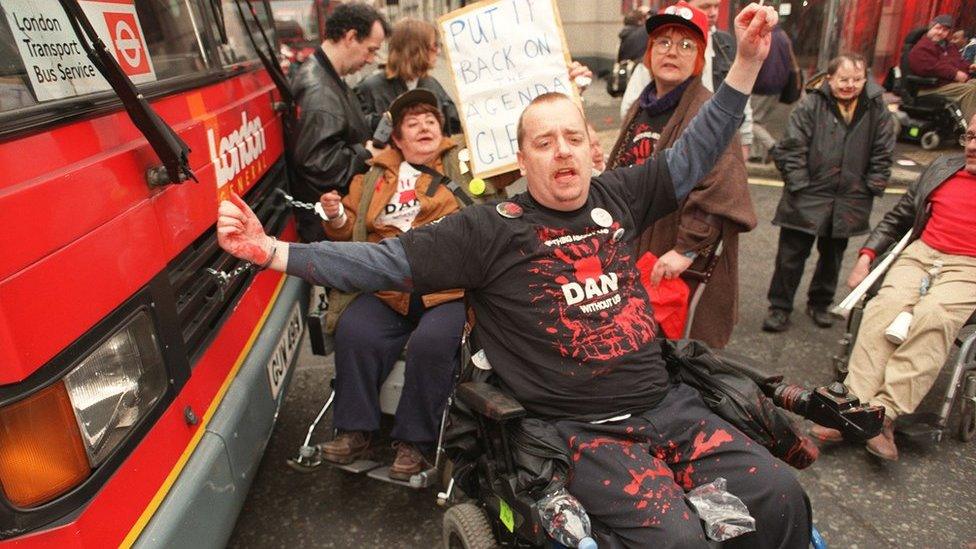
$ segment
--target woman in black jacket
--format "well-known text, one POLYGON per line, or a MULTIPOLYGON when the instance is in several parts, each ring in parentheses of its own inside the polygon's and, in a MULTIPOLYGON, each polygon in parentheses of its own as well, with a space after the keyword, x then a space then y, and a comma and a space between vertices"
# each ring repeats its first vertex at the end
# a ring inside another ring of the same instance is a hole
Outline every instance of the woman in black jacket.
POLYGON ((396 97, 409 90, 416 88, 431 90, 438 99, 445 118, 445 135, 459 134, 462 130, 460 120, 455 104, 441 84, 429 74, 435 66, 440 49, 437 31, 433 24, 416 19, 408 18, 400 21, 394 26, 389 42, 388 57, 384 72, 378 72, 364 79, 355 89, 370 127, 375 128, 380 118, 396 97))

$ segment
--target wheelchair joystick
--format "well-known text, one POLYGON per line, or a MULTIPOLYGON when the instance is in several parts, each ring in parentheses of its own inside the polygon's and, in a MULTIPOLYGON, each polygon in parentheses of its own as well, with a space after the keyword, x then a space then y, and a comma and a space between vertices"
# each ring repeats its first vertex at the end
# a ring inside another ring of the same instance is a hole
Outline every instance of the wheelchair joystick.
POLYGON ((846 441, 863 442, 879 434, 883 426, 884 410, 883 406, 862 406, 858 398, 850 394, 842 383, 834 382, 825 387, 820 387, 812 391, 796 385, 788 384, 774 378, 768 383, 762 384, 763 391, 779 406, 823 426, 833 428, 842 432, 846 441))

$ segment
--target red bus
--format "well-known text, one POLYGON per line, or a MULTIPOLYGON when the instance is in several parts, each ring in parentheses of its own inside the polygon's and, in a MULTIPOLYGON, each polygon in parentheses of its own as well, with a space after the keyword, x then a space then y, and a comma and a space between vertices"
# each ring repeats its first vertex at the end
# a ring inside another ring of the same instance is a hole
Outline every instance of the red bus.
POLYGON ((283 401, 304 326, 309 287, 304 282, 240 264, 217 247, 214 228, 218 201, 232 191, 242 194, 269 230, 285 241, 297 238, 290 210, 274 190, 285 187, 288 173, 284 157, 282 96, 255 48, 245 15, 252 6, 266 33, 274 33, 266 0, 252 0, 241 12, 232 0, 3 0, 0 10, 0 294, 0 546, 223 545, 229 536, 283 401), (119 66, 111 79, 86 52, 83 30, 95 32, 119 66), (190 149, 178 170, 159 145, 182 140, 190 149), (136 90, 126 102, 125 84, 136 90))
POLYGON ((270 5, 278 38, 281 45, 280 52, 286 71, 293 65, 299 65, 305 61, 324 40, 325 20, 339 2, 328 0, 271 0, 270 5))

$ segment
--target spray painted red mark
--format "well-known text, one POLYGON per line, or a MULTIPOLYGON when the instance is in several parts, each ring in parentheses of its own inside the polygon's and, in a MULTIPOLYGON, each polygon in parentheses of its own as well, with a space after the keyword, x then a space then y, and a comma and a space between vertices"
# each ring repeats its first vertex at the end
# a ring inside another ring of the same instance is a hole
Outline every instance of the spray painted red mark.
POLYGON ((604 437, 595 438, 588 442, 583 442, 576 446, 576 437, 571 437, 569 441, 570 447, 575 447, 576 450, 572 457, 573 461, 578 461, 581 457, 583 452, 587 450, 595 450, 601 447, 610 446, 618 446, 624 454, 633 459, 635 458, 631 450, 631 448, 634 443, 630 441, 604 437))
POLYGON ((639 492, 641 485, 645 479, 654 479, 660 477, 672 478, 672 472, 664 463, 660 463, 654 468, 648 468, 640 472, 630 469, 628 471, 633 481, 624 487, 624 491, 630 495, 635 495, 639 492))
POLYGON ((700 432, 694 437, 692 453, 689 458, 689 461, 693 461, 705 454, 710 452, 722 444, 727 442, 731 442, 734 438, 726 431, 718 428, 706 441, 704 432, 700 432))

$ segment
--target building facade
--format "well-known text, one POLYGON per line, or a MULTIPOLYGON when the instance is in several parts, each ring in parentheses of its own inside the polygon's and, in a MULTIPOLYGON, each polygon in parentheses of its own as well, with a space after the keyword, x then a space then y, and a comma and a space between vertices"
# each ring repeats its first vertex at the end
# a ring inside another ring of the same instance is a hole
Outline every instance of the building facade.
MULTIPOLYGON (((946 13, 953 15, 959 27, 970 37, 976 32, 976 0, 809 0, 793 1, 767 0, 766 4, 779 9, 783 28, 793 40, 798 62, 808 75, 824 70, 830 58, 840 53, 858 52, 870 62, 873 75, 880 81, 888 69, 898 62, 904 37, 911 30, 925 25, 936 15, 946 13)), ((622 26, 623 15, 639 6, 646 6, 653 12, 673 2, 669 0, 557 0, 569 47, 575 59, 585 62, 598 72, 610 67, 615 59, 618 45, 617 34, 622 26)), ((432 20, 443 14, 473 2, 464 0, 376 0, 392 19, 406 16, 432 20)), ((734 16, 749 0, 729 0, 723 3, 719 27, 728 30, 734 16)))

